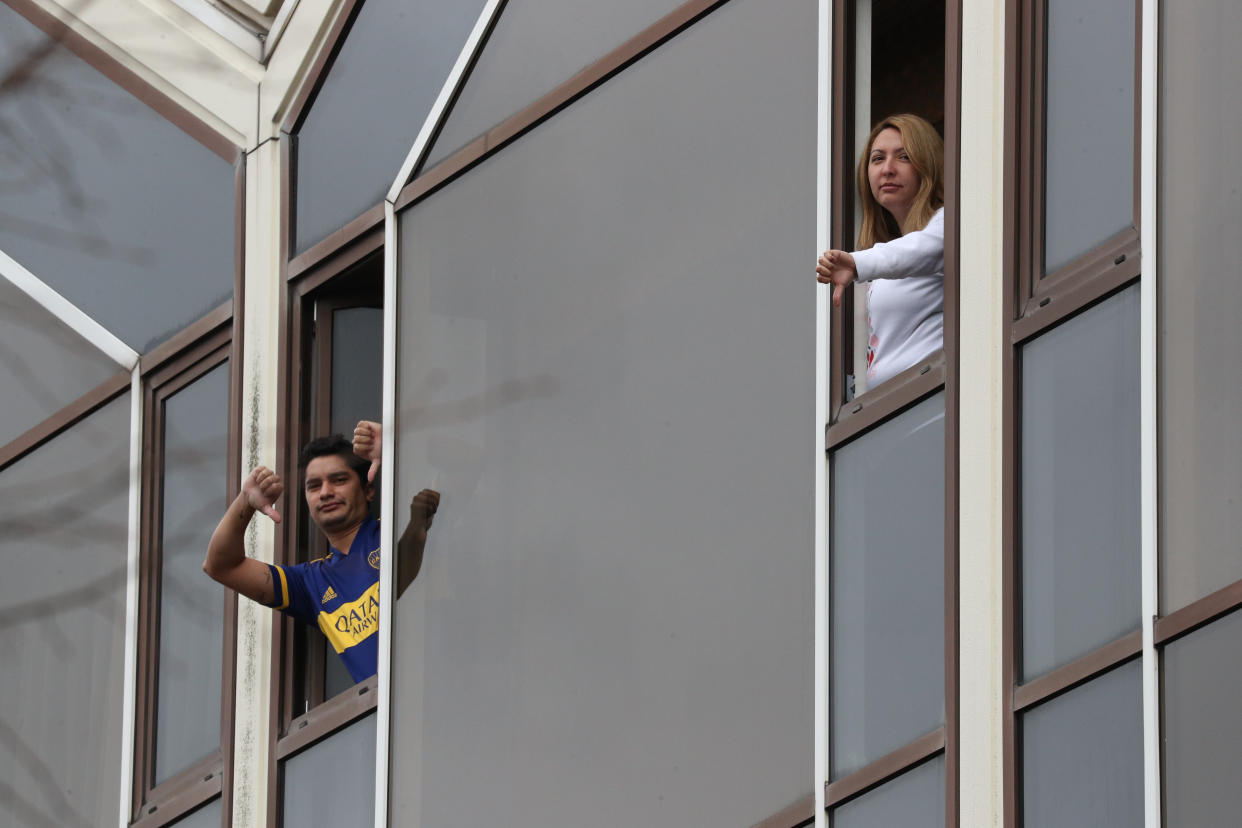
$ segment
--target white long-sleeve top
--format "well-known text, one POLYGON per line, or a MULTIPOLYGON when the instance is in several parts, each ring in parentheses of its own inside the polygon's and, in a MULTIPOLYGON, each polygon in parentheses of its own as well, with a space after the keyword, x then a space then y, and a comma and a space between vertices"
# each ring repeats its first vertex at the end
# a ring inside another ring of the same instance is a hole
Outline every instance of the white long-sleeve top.
POLYGON ((868 282, 869 300, 868 388, 882 383, 941 349, 943 345, 943 294, 944 220, 942 207, 934 215, 925 228, 853 253, 859 282, 868 282))

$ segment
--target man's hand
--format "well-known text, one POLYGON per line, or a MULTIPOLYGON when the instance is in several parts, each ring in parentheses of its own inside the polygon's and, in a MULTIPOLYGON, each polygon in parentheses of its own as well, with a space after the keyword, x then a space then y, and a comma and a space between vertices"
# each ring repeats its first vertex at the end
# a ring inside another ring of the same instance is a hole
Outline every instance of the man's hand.
POLYGON ((284 491, 283 480, 271 470, 262 466, 255 468, 242 484, 241 494, 245 499, 248 506, 255 511, 265 514, 276 523, 281 523, 281 517, 274 505, 284 491))
POLYGON ((857 270, 855 262, 852 256, 849 252, 838 250, 830 250, 824 252, 818 260, 816 269, 817 281, 823 284, 830 284, 834 285, 832 302, 834 306, 839 306, 846 286, 857 278, 857 270))
POLYGON ((354 453, 361 458, 371 462, 367 477, 368 482, 373 482, 381 465, 382 427, 380 423, 365 420, 359 422, 354 431, 352 448, 354 453))

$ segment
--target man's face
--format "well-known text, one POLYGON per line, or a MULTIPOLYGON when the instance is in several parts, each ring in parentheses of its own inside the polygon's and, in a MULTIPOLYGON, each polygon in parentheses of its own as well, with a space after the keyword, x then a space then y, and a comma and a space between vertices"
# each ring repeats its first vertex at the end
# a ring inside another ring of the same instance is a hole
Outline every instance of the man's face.
POLYGON ((358 474, 348 466, 344 458, 338 455, 328 455, 312 459, 306 467, 304 482, 304 493, 312 519, 324 531, 343 529, 361 523, 367 515, 369 503, 374 495, 374 487, 362 483, 358 474))

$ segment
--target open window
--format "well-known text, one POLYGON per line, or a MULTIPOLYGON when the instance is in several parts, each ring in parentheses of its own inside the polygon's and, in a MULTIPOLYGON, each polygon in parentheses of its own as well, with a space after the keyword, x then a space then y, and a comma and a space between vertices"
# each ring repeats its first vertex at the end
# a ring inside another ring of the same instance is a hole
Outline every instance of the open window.
MULTIPOLYGON (((290 286, 290 385, 283 476, 288 480, 280 559, 290 565, 323 557, 328 551, 326 539, 312 522, 301 491, 297 457, 300 447, 313 438, 338 433, 350 438, 359 419, 379 420, 382 395, 382 235, 372 232, 293 280, 290 286)), ((358 784, 334 788, 337 807, 350 797, 363 797, 349 805, 351 815, 369 808, 374 788, 369 784, 374 750, 375 677, 356 684, 320 630, 281 616, 277 619, 278 721, 274 754, 279 788, 271 800, 271 823, 298 824, 323 817, 322 804, 309 793, 328 772, 340 779, 339 771, 326 768, 341 749, 360 758, 349 766, 359 773, 358 784), (339 796, 341 788, 350 790, 347 797, 339 796)), ((372 516, 378 517, 378 498, 372 503, 372 516)))
POLYGON ((829 688, 828 778, 824 780, 826 807, 833 825, 877 824, 898 821, 930 825, 927 814, 943 814, 945 826, 957 823, 957 606, 957 438, 956 138, 960 4, 952 0, 852 0, 835 4, 834 31, 831 246, 855 251, 862 217, 857 181, 858 160, 874 124, 893 114, 910 113, 928 120, 944 139, 945 234, 943 348, 877 386, 866 385, 870 333, 867 283, 853 283, 831 318, 830 410, 826 446, 830 457, 829 688))

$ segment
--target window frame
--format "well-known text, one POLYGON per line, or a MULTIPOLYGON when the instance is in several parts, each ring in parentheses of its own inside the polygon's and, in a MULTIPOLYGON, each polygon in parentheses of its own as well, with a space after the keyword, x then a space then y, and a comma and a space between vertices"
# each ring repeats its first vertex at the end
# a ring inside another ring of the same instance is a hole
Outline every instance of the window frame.
POLYGON ((170 823, 221 795, 223 799, 222 813, 227 821, 230 810, 236 651, 236 593, 220 586, 223 602, 220 744, 212 753, 158 785, 149 784, 154 772, 155 715, 157 702, 161 558, 161 532, 164 401, 221 364, 229 364, 228 447, 225 503, 235 497, 240 488, 240 376, 231 301, 226 303, 142 359, 143 456, 140 549, 134 775, 129 824, 149 828, 170 823))
POLYGON ((1006 0, 1005 132, 1004 271, 1003 311, 1005 344, 1002 359, 1002 663, 1003 825, 1012 828, 1022 825, 1022 714, 1143 656, 1143 629, 1134 630, 1036 678, 1021 682, 1021 415, 1021 357, 1023 345, 1083 312, 1100 304, 1142 280, 1140 254, 1143 90, 1143 0, 1134 0, 1134 117, 1125 134, 1133 135, 1132 226, 1112 236, 1041 279, 1044 235, 1043 206, 1046 26, 1048 0, 1006 0))
MULTIPOLYGON (((317 434, 331 410, 331 320, 314 320, 315 307, 332 308, 370 306, 368 299, 356 300, 358 289, 349 282, 361 267, 368 267, 383 254, 383 228, 356 233, 345 228, 331 238, 344 241, 308 267, 300 268, 285 255, 280 343, 281 380, 279 386, 278 464, 286 481, 298 481, 297 455, 302 445, 317 434), (327 336, 315 334, 318 324, 325 324, 327 336)), ((299 713, 295 711, 294 620, 277 613, 273 624, 269 731, 268 824, 279 825, 283 819, 284 761, 344 728, 378 708, 377 676, 367 679, 331 698, 323 699, 324 657, 321 647, 308 647, 309 708, 299 713)), ((287 486, 286 519, 277 528, 275 562, 289 565, 298 562, 299 534, 306 521, 305 504, 297 485, 287 486)), ((326 539, 316 538, 315 545, 326 549, 326 539)))
MULTIPOLYGON (((823 780, 825 809, 827 813, 942 754, 945 758, 945 825, 956 826, 959 820, 958 597, 959 358, 958 267, 961 252, 958 240, 960 185, 960 124, 962 17, 961 0, 945 0, 945 161, 944 347, 940 351, 884 383, 846 402, 844 378, 847 367, 849 302, 830 310, 829 422, 825 424, 825 448, 829 459, 836 449, 942 390, 945 396, 945 526, 944 531, 945 725, 837 780, 823 780)), ((832 176, 830 240, 837 247, 851 247, 855 197, 854 130, 855 19, 853 2, 833 3, 832 35, 833 39, 831 149, 832 176)))

